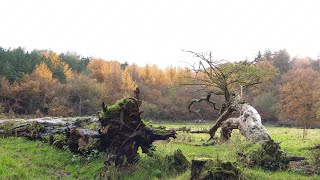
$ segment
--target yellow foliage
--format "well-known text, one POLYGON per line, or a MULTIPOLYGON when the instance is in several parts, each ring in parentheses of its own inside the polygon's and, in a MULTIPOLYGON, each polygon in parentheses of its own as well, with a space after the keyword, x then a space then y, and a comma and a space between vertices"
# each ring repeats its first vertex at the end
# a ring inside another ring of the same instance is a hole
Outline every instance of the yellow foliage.
POLYGON ((47 59, 50 60, 51 66, 49 67, 51 71, 52 72, 53 72, 58 68, 62 67, 63 69, 64 74, 67 80, 68 79, 73 75, 73 73, 71 69, 70 69, 69 65, 61 61, 58 54, 52 51, 44 51, 42 52, 47 59))
POLYGON ((91 77, 95 79, 97 79, 98 82, 110 82, 110 84, 116 84, 120 83, 121 79, 122 72, 120 63, 116 61, 105 61, 101 59, 94 59, 93 61, 92 59, 88 65, 88 67, 91 72, 91 77))
POLYGON ((64 72, 65 75, 67 80, 71 78, 73 74, 73 73, 68 64, 64 64, 63 66, 64 72))
POLYGON ((124 72, 122 74, 122 89, 123 89, 128 92, 133 92, 136 88, 137 86, 131 75, 129 70, 131 69, 127 68, 126 68, 124 72))
POLYGON ((41 77, 49 81, 52 81, 53 80, 52 75, 52 73, 48 67, 43 61, 42 63, 38 64, 32 74, 37 76, 40 77, 41 77))

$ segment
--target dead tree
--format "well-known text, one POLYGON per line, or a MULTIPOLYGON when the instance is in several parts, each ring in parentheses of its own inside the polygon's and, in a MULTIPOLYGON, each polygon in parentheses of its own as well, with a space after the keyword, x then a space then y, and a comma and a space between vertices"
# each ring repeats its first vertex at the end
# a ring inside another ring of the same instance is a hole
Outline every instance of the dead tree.
POLYGON ((230 137, 233 129, 239 129, 242 135, 255 142, 268 139, 270 138, 264 127, 261 123, 261 118, 256 110, 242 99, 242 92, 243 90, 261 83, 275 73, 267 69, 260 69, 255 66, 255 62, 247 62, 247 61, 236 63, 230 63, 223 60, 219 61, 212 58, 211 52, 207 53, 198 53, 190 51, 187 51, 199 59, 199 63, 191 65, 193 71, 195 75, 189 79, 189 83, 183 83, 186 85, 200 86, 204 89, 210 89, 210 92, 204 97, 192 100, 188 107, 189 112, 196 112, 199 110, 193 110, 192 107, 194 103, 198 103, 205 101, 212 104, 214 110, 218 111, 219 116, 215 123, 209 131, 210 139, 214 139, 216 131, 221 127, 221 140, 228 140, 230 137), (219 107, 217 102, 213 101, 213 96, 224 96, 224 101, 219 107), (229 118, 236 112, 241 115, 236 118, 229 118), (236 90, 240 88, 240 93, 236 90))

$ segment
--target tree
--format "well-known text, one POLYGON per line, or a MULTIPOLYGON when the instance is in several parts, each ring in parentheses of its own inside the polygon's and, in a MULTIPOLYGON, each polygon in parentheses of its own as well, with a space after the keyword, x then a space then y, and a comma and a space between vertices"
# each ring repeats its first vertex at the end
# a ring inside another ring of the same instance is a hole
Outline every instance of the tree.
POLYGON ((15 95, 13 89, 13 88, 8 80, 4 78, 1 78, 0 81, 0 101, 4 107, 5 112, 12 113, 16 112, 14 111, 20 108, 19 104, 18 103, 15 99, 14 97, 15 95))
POLYGON ((223 61, 213 60, 211 53, 198 53, 190 51, 186 51, 191 53, 199 59, 199 64, 192 66, 195 76, 185 85, 198 85, 205 89, 210 88, 211 92, 209 92, 207 96, 202 98, 193 100, 188 107, 191 112, 198 112, 190 109, 195 102, 205 101, 210 103, 215 110, 219 110, 219 115, 220 115, 215 124, 210 130, 210 139, 213 139, 218 128, 222 126, 221 137, 224 141, 225 140, 230 138, 232 129, 239 129, 242 134, 248 139, 255 141, 259 141, 270 138, 265 129, 262 125, 260 116, 253 107, 243 102, 242 97, 242 88, 246 89, 255 85, 259 84, 268 79, 276 72, 274 69, 261 69, 255 66, 254 62, 250 63, 246 61, 237 63, 230 63, 223 61), (216 103, 210 100, 213 95, 221 96, 221 94, 224 98, 224 102, 219 108, 216 103), (242 115, 238 118, 229 118, 232 113, 238 111, 242 115), (237 87, 240 87, 240 93, 235 92, 237 87))
POLYGON ((280 74, 283 74, 287 72, 290 68, 290 56, 286 49, 282 50, 281 50, 274 53, 272 60, 274 66, 279 69, 280 74))
POLYGON ((137 86, 135 82, 132 77, 132 76, 129 71, 131 70, 128 68, 126 68, 122 74, 122 89, 124 90, 126 94, 130 92, 133 92, 136 88, 137 86))
POLYGON ((62 62, 66 63, 72 70, 78 73, 86 72, 87 70, 87 66, 90 60, 89 58, 82 57, 76 53, 74 52, 67 52, 65 53, 61 53, 59 56, 62 62))
POLYGON ((275 92, 270 91, 268 92, 260 92, 254 99, 254 104, 257 109, 260 113, 261 117, 267 121, 276 121, 277 119, 277 115, 279 107, 278 100, 276 95, 275 92))
POLYGON ((35 70, 33 72, 34 75, 45 79, 48 81, 52 81, 53 80, 52 73, 48 67, 43 61, 41 64, 40 62, 40 64, 36 66, 35 70))
POLYGON ((90 77, 97 80, 99 82, 104 82, 106 73, 105 70, 104 66, 105 62, 104 60, 100 59, 93 59, 89 62, 88 67, 91 73, 90 77))
POLYGON ((69 79, 72 75, 72 71, 69 66, 69 65, 61 61, 61 60, 58 55, 55 52, 51 51, 42 51, 43 55, 45 56, 47 61, 45 62, 47 63, 49 68, 53 74, 53 78, 58 79, 60 82, 65 83, 66 83, 67 79, 69 79))
POLYGON ((316 112, 317 108, 316 107, 318 100, 315 96, 315 90, 319 89, 317 88, 319 80, 319 72, 314 71, 312 68, 308 67, 304 68, 299 67, 291 70, 283 76, 282 80, 282 84, 280 90, 280 96, 281 110, 283 117, 288 119, 294 121, 300 125, 307 127, 316 119, 316 112))
POLYGON ((103 98, 103 94, 105 93, 103 88, 103 84, 97 83, 97 81, 86 76, 80 74, 73 77, 68 81, 69 89, 70 92, 69 101, 75 109, 76 113, 80 116, 85 115, 90 115, 95 113, 99 110, 100 106, 100 103, 103 98))

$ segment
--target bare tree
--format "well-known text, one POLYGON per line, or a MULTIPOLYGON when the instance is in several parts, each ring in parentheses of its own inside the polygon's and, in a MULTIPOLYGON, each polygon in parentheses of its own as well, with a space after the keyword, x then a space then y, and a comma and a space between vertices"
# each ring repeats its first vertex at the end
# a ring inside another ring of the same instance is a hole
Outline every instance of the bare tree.
POLYGON ((262 83, 275 73, 275 69, 260 69, 255 66, 256 61, 250 62, 246 61, 235 63, 231 63, 224 60, 217 60, 213 59, 211 52, 207 53, 199 53, 191 51, 185 51, 192 54, 199 59, 199 62, 191 65, 194 75, 187 83, 183 85, 194 85, 202 87, 202 89, 210 89, 210 92, 204 97, 192 100, 188 107, 189 112, 198 112, 192 109, 194 103, 205 101, 213 105, 213 109, 219 111, 219 116, 215 123, 209 131, 210 139, 214 139, 216 131, 221 127, 221 140, 228 140, 230 137, 233 129, 239 129, 242 134, 248 139, 256 142, 263 140, 270 139, 270 138, 264 127, 261 123, 261 118, 257 111, 243 100, 242 95, 242 91, 248 88, 262 83), (219 105, 210 99, 214 96, 224 96, 224 102, 219 105), (235 118, 229 118, 234 112, 239 112, 239 117, 235 118))

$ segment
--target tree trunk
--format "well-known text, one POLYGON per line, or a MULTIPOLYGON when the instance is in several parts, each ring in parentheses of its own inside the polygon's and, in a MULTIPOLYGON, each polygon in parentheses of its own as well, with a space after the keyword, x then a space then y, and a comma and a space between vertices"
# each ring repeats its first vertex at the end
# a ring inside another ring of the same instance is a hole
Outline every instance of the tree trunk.
POLYGON ((237 118, 230 118, 223 122, 221 126, 221 137, 220 137, 222 141, 228 140, 231 136, 231 133, 233 129, 239 129, 240 133, 248 140, 252 141, 253 142, 259 142, 265 140, 269 140, 271 139, 265 128, 262 124, 260 114, 256 111, 257 110, 248 104, 242 104, 240 110, 240 116, 237 118))
POLYGON ((230 105, 219 117, 216 121, 216 122, 212 128, 211 128, 209 132, 210 136, 210 139, 209 140, 214 138, 215 134, 219 127, 221 127, 222 123, 235 111, 230 105))

